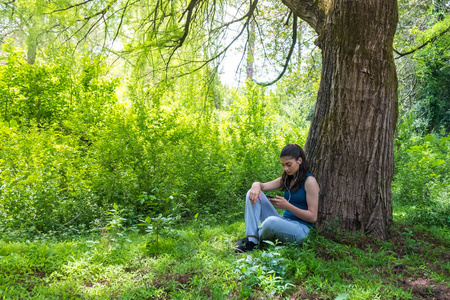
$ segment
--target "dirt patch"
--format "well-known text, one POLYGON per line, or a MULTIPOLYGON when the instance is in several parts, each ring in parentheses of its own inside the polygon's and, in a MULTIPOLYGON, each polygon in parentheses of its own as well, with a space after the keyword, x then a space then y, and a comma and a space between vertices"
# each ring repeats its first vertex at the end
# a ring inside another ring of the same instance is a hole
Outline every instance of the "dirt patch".
POLYGON ((323 235, 327 239, 339 244, 346 245, 350 245, 356 248, 363 250, 367 249, 369 245, 373 251, 377 251, 381 248, 381 244, 379 240, 371 236, 359 235, 357 234, 353 235, 350 233, 343 231, 337 232, 333 230, 324 230, 319 234, 323 235))
POLYGON ((97 282, 84 282, 84 285, 89 288, 95 287, 93 286, 96 284, 100 284, 106 286, 110 285, 108 280, 101 280, 97 282))
POLYGON ((406 280, 402 282, 403 288, 407 290, 411 290, 413 295, 414 299, 435 300, 450 300, 450 288, 446 286, 439 284, 435 284, 431 281, 427 279, 417 279, 413 280, 406 280))
POLYGON ((182 275, 178 274, 168 273, 163 276, 159 278, 158 279, 158 280, 153 282, 153 286, 157 288, 159 288, 167 286, 167 283, 171 282, 175 282, 177 286, 177 289, 181 289, 185 287, 191 280, 194 276, 194 274, 190 273, 186 273, 182 275))
POLYGON ((292 300, 302 299, 317 300, 322 300, 326 298, 321 298, 319 295, 315 294, 308 294, 303 288, 299 288, 297 291, 290 295, 289 299, 292 300))
POLYGON ((32 273, 29 274, 35 277, 39 277, 38 278, 42 279, 46 277, 47 277, 47 273, 46 273, 42 271, 35 271, 32 273))

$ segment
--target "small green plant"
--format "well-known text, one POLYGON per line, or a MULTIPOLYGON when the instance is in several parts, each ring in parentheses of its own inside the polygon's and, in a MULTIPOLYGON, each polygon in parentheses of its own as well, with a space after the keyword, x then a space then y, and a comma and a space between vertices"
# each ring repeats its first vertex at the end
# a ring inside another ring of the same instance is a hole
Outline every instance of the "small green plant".
POLYGON ((236 262, 235 270, 239 275, 238 279, 242 280, 247 285, 252 287, 258 285, 266 292, 271 295, 281 294, 287 291, 294 286, 290 280, 286 278, 287 270, 287 260, 276 250, 279 250, 279 246, 275 246, 272 251, 264 251, 260 254, 256 252, 252 255, 247 254, 243 254, 243 257, 236 262))
POLYGON ((117 204, 114 202, 113 208, 106 213, 108 214, 107 221, 107 225, 103 228, 105 240, 109 246, 109 250, 115 250, 120 247, 120 246, 124 241, 131 242, 130 240, 125 237, 126 229, 123 224, 127 220, 121 216, 124 213, 125 209, 119 209, 117 204))
POLYGON ((154 244, 156 249, 155 248, 156 255, 159 255, 160 241, 160 235, 168 235, 174 232, 171 226, 175 221, 180 219, 180 216, 178 215, 175 217, 171 216, 164 217, 161 213, 156 217, 148 217, 143 221, 145 222, 139 225, 145 226, 145 231, 149 234, 154 235, 155 239, 154 242, 147 242, 147 249, 151 248, 151 245, 154 244))

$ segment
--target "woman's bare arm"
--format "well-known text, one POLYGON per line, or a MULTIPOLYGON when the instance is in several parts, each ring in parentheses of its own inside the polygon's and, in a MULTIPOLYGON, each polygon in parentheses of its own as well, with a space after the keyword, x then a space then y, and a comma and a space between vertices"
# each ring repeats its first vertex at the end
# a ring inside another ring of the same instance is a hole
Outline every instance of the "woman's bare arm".
POLYGON ((254 182, 251 187, 250 192, 249 198, 252 203, 255 204, 257 200, 261 200, 261 191, 269 191, 279 189, 282 187, 282 180, 280 176, 279 178, 275 179, 275 180, 263 183, 261 182, 254 182))

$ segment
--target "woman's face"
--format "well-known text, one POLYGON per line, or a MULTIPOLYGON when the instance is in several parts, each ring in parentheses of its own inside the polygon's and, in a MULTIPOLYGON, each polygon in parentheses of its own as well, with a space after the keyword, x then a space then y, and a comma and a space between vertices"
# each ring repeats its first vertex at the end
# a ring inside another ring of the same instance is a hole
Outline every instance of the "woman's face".
POLYGON ((295 158, 287 156, 283 157, 281 157, 280 160, 281 163, 285 172, 289 175, 292 175, 298 172, 299 166, 302 161, 301 157, 300 159, 299 157, 297 161, 295 158))

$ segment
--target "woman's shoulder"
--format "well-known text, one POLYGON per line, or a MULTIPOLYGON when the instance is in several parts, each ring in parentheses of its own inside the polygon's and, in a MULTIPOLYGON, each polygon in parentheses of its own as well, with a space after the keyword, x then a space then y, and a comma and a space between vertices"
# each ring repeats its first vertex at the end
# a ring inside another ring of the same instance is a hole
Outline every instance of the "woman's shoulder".
POLYGON ((309 180, 310 181, 316 181, 316 180, 315 176, 308 172, 306 176, 305 182, 309 180))
POLYGON ((311 173, 307 172, 306 177, 302 182, 302 186, 305 186, 311 183, 317 182, 315 178, 311 173))
POLYGON ((316 179, 312 174, 308 173, 307 176, 307 178, 305 180, 305 188, 310 187, 318 187, 318 183, 316 179))

